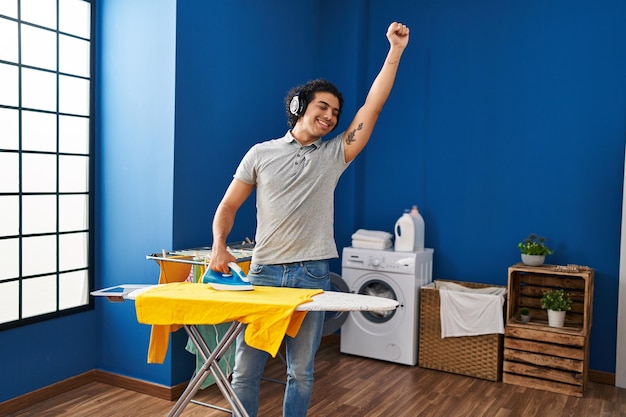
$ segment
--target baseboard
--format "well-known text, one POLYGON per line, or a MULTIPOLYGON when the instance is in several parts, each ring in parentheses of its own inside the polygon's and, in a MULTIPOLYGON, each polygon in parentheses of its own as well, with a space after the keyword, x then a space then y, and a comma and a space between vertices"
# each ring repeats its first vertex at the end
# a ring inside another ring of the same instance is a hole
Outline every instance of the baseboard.
POLYGON ((162 385, 153 383, 138 379, 132 378, 98 370, 92 371, 94 375, 94 382, 98 382, 152 396, 170 401, 177 400, 182 394, 187 385, 188 381, 176 385, 172 387, 162 385))
POLYGON ((336 345, 340 345, 340 335, 336 333, 335 333, 325 336, 321 339, 321 346, 336 345))
POLYGON ((603 384, 608 385, 615 386, 615 382, 616 378, 614 373, 602 372, 604 371, 589 370, 588 377, 589 381, 603 384))
POLYGON ((4 402, 0 403, 0 416, 10 414, 26 408, 57 395, 67 392, 89 383, 96 382, 102 383, 171 401, 179 398, 182 394, 187 385, 187 381, 170 387, 124 376, 98 370, 93 370, 31 392, 4 402))
POLYGON ((4 402, 0 403, 0 415, 4 415, 16 412, 38 403, 42 401, 71 390, 94 381, 93 371, 78 375, 42 388, 4 402))

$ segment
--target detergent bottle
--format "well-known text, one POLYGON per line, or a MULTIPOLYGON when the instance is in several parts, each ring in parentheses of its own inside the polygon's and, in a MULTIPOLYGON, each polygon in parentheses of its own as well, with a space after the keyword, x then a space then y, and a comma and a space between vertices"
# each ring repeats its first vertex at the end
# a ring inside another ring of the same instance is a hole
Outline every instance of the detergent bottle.
POLYGON ((397 221, 395 225, 395 235, 394 250, 402 252, 410 252, 414 250, 415 240, 415 225, 411 216, 407 210, 397 221))
POLYGON ((410 215, 414 223, 415 230, 414 241, 414 251, 419 251, 424 250, 425 228, 424 218, 420 214, 416 205, 414 205, 410 211, 410 215))

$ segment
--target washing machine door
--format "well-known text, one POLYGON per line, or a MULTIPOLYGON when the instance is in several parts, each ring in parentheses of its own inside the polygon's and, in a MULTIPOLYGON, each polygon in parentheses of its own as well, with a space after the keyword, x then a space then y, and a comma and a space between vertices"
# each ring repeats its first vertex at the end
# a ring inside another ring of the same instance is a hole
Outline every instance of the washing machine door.
MULTIPOLYGON (((358 293, 366 295, 386 298, 398 301, 398 296, 390 284, 390 283, 378 278, 373 278, 366 281, 358 288, 358 293)), ((368 311, 362 312, 364 318, 374 323, 384 323, 392 319, 397 310, 395 309, 390 311, 372 312, 368 311)))
MULTIPOLYGON (((327 336, 336 332, 343 326, 348 317, 348 312, 336 312, 330 311, 325 313, 325 318, 322 336, 327 336)), ((330 272, 330 282, 332 291, 343 292, 349 292, 349 288, 345 281, 337 273, 330 272)))

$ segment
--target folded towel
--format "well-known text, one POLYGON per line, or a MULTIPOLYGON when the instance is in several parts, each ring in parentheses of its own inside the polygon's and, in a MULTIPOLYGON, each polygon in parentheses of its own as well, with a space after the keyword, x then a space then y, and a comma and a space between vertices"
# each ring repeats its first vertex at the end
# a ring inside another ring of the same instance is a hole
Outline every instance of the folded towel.
POLYGON ((440 297, 440 315, 442 334, 442 338, 449 337, 472 336, 487 334, 504 333, 503 307, 505 299, 503 294, 487 294, 479 292, 459 291, 441 289, 439 293, 440 297))
POLYGON ((351 236, 353 240, 356 239, 360 241, 384 242, 393 238, 392 234, 384 231, 377 231, 373 230, 359 229, 351 236))
POLYGON ((352 247, 356 248, 377 249, 382 249, 380 250, 391 248, 392 244, 391 240, 379 241, 375 241, 356 239, 352 239, 352 247))

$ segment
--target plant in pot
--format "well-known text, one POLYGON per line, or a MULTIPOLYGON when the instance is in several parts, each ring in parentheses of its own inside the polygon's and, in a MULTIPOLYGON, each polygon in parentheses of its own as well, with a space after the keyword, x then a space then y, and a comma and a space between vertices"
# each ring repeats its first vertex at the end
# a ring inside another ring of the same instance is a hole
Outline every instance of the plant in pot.
POLYGON ((545 261, 545 256, 553 253, 553 250, 546 246, 545 239, 534 234, 529 234, 527 238, 517 244, 519 249, 520 249, 521 253, 522 262, 527 265, 534 266, 541 266, 545 261))
POLYGON ((545 292, 544 293, 541 299, 542 308, 548 310, 548 324, 552 327, 563 327, 565 316, 567 311, 571 310, 572 301, 570 295, 563 289, 558 289, 545 292))
POLYGON ((520 317, 523 323, 528 323, 530 320, 530 316, 529 309, 525 307, 521 307, 519 311, 520 313, 520 317))

